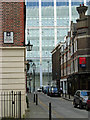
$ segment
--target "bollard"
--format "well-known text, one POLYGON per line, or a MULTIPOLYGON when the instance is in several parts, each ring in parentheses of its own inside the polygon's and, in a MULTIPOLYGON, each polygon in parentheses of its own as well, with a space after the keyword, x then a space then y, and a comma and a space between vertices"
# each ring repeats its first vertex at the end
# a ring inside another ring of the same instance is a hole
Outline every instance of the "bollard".
POLYGON ((62 97, 64 97, 64 93, 62 93, 62 97))
POLYGON ((34 104, 35 102, 35 92, 34 94, 34 104))
POLYGON ((70 98, 70 93, 69 95, 69 100, 70 98))
POLYGON ((65 93, 65 99, 67 96, 65 91, 65 93))
POLYGON ((38 105, 38 94, 36 94, 36 105, 38 105))
POLYGON ((51 120, 51 101, 49 104, 49 120, 51 120))

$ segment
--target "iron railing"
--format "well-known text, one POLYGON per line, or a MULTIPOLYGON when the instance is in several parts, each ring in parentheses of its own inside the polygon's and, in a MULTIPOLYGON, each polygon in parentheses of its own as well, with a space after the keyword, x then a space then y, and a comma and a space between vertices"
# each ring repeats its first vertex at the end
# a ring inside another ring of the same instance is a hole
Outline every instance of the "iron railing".
POLYGON ((15 92, 16 91, 12 91, 10 92, 2 92, 0 93, 1 101, 1 118, 21 118, 21 91, 15 92))

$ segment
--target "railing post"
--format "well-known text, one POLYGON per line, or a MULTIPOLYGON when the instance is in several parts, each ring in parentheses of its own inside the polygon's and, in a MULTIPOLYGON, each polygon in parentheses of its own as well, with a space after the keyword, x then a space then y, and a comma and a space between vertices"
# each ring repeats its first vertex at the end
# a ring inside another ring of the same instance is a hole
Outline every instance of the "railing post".
POLYGON ((7 93, 7 118, 8 116, 8 91, 7 93))
POLYGON ((21 117, 21 90, 20 92, 20 119, 21 117))
POLYGON ((17 107, 18 109, 17 104, 17 97, 18 93, 16 91, 16 119, 17 117, 17 107))
POLYGON ((9 114, 10 118, 12 113, 11 112, 11 106, 12 108, 11 104, 12 100, 11 99, 11 95, 12 95, 10 91, 9 93, 9 114))
POLYGON ((19 114, 19 118, 21 118, 21 92, 20 90, 18 94, 19 98, 18 100, 19 104, 19 108, 17 109, 19 109, 18 116, 19 114))
POLYGON ((13 116, 13 90, 12 92, 12 118, 13 116))
POLYGON ((15 116, 15 91, 14 93, 14 118, 15 116))

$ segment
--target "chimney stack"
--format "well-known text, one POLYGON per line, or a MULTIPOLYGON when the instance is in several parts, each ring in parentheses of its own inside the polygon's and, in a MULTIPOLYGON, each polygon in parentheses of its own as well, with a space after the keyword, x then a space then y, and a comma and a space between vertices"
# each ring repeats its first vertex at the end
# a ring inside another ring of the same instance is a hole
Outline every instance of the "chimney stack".
POLYGON ((80 3, 80 7, 77 7, 77 10, 79 14, 79 17, 80 19, 85 17, 85 14, 88 8, 89 7, 84 6, 84 3, 82 7, 80 3))

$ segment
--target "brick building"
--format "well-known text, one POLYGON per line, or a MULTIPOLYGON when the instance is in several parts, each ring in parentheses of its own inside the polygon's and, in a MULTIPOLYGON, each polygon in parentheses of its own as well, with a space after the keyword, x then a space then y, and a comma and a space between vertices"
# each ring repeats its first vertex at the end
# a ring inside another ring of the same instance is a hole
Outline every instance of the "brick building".
POLYGON ((72 59, 71 65, 71 69, 72 73, 71 74, 68 78, 68 83, 71 84, 72 87, 69 87, 70 90, 73 95, 74 93, 77 89, 90 89, 90 62, 89 64, 90 58, 90 39, 89 41, 90 37, 90 22, 89 24, 90 19, 90 15, 85 15, 86 10, 87 12, 87 7, 85 6, 79 6, 81 7, 77 7, 77 10, 79 14, 79 19, 77 19, 77 25, 76 23, 77 30, 77 34, 76 32, 75 36, 72 36, 71 43, 71 61, 72 59))
MULTIPOLYGON (((87 7, 83 5, 82 7, 80 4, 80 7, 77 7, 77 10, 79 14, 79 19, 77 19, 77 23, 75 23, 71 22, 71 28, 68 34, 65 38, 65 40, 64 44, 60 45, 60 56, 58 56, 61 62, 59 66, 61 70, 60 83, 60 87, 64 88, 63 89, 63 93, 69 93, 73 95, 77 89, 89 89, 90 91, 90 62, 89 64, 90 58, 90 25, 90 15, 85 15, 85 13, 87 9, 87 7)), ((53 61, 55 61, 54 59, 53 61)), ((53 68, 55 69, 57 68, 53 68)), ((54 71, 56 70, 52 70, 54 71)))
POLYGON ((77 19, 77 23, 75 23, 71 22, 71 25, 70 36, 68 35, 64 45, 62 46, 61 47, 61 78, 60 82, 63 89, 64 94, 65 92, 69 93, 73 95, 77 89, 90 89, 90 71, 89 57, 90 55, 90 43, 89 38, 90 40, 90 34, 89 30, 90 24, 89 26, 90 17, 89 15, 85 15, 85 13, 87 9, 87 7, 83 6, 79 6, 81 7, 77 7, 77 10, 79 14, 79 19, 77 19))
MULTIPOLYGON (((25 16, 24 10, 25 6, 24 4, 26 3, 18 1, 20 2, 0 2, 0 92, 3 91, 8 92, 13 90, 14 91, 21 91, 21 101, 22 111, 21 109, 22 117, 25 112, 26 106, 26 98, 25 93, 26 95, 25 84, 25 45, 24 47, 25 39, 25 16)), ((1 111, 0 114, 1 116, 1 111)))
POLYGON ((57 88, 60 89, 60 78, 61 74, 60 65, 60 47, 61 43, 59 43, 51 53, 52 53, 52 79, 56 84, 57 88))
POLYGON ((71 65, 71 59, 70 46, 70 39, 69 32, 68 34, 65 38, 65 41, 63 45, 62 44, 60 50, 61 56, 60 57, 61 61, 60 65, 61 67, 61 73, 60 86, 63 90, 63 93, 67 93, 67 79, 71 72, 71 67, 70 69, 71 65))

